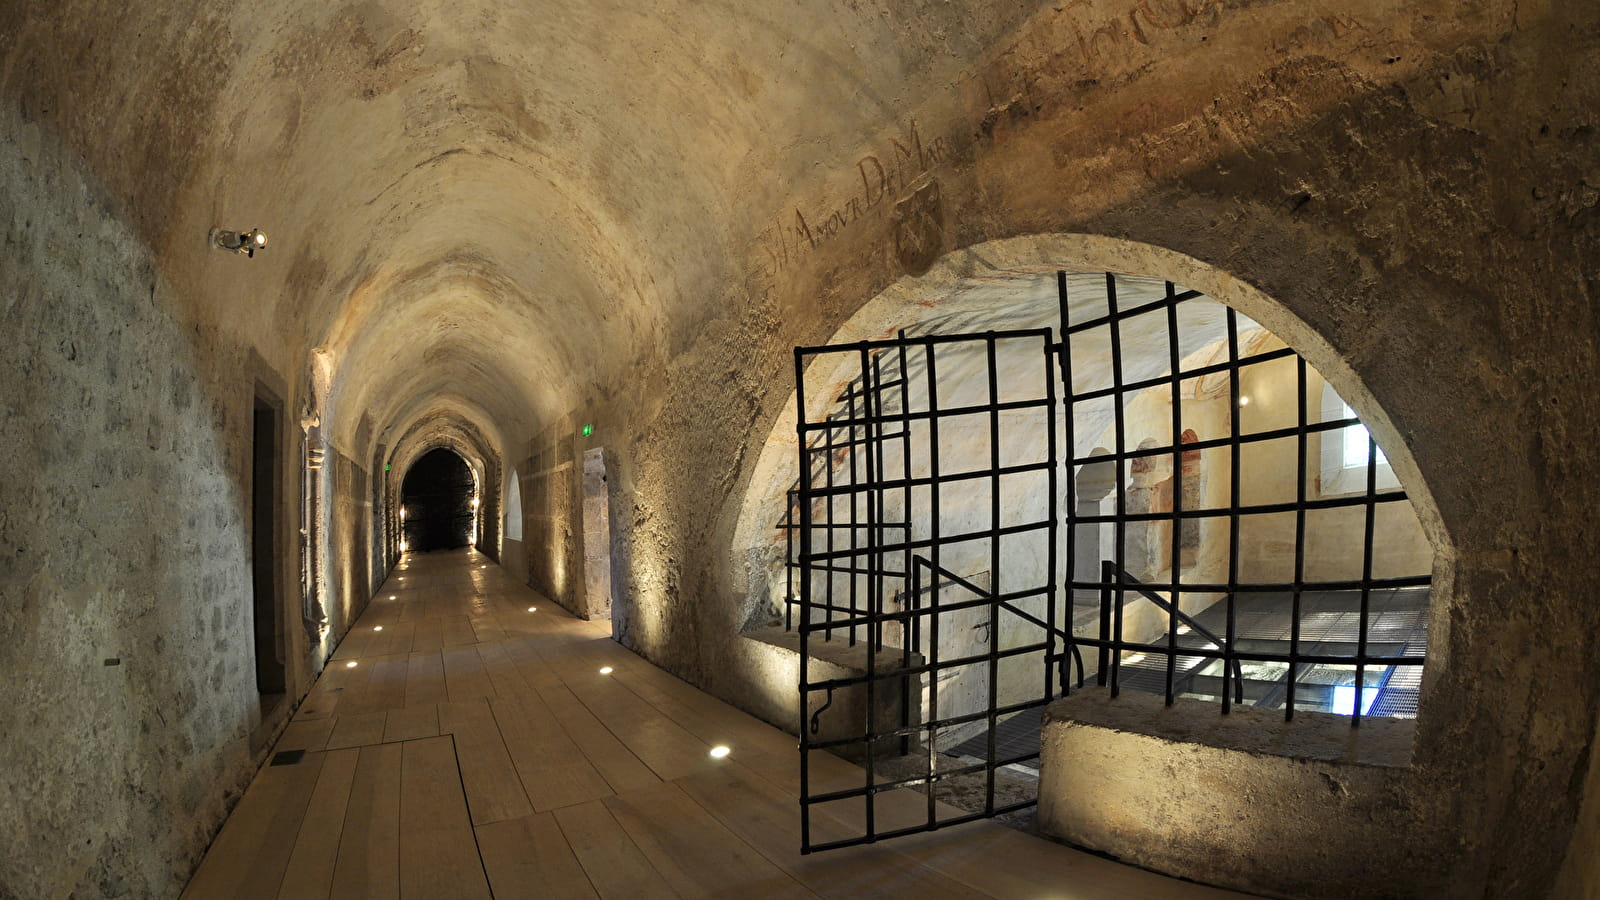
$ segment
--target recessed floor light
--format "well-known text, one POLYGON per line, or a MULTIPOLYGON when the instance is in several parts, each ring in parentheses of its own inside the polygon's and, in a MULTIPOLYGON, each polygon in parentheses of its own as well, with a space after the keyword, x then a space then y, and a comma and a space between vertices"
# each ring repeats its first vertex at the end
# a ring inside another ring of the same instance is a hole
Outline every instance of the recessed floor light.
POLYGON ((534 612, 536 611, 536 607, 531 606, 526 610, 529 612, 534 612))
POLYGON ((390 595, 388 599, 393 600, 397 599, 396 595, 390 595))
POLYGON ((346 668, 352 668, 357 667, 358 664, 357 661, 350 661, 346 663, 346 668))
POLYGON ((385 626, 377 625, 379 626, 374 626, 374 630, 377 631, 382 631, 384 627, 385 626))
POLYGON ((726 757, 730 754, 731 749, 724 745, 714 746, 709 752, 709 755, 714 758, 722 758, 726 757))
POLYGON ((613 667, 606 666, 599 669, 599 674, 605 675, 609 675, 614 671, 613 667))

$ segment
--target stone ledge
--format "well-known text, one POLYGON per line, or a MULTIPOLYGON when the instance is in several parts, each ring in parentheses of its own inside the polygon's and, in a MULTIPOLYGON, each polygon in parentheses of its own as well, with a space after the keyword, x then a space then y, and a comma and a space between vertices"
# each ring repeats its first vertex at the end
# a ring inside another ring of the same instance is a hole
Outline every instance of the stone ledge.
MULTIPOLYGON (((812 681, 865 674, 867 670, 867 647, 864 641, 851 646, 844 638, 826 642, 819 637, 812 637, 808 642, 807 651, 813 662, 811 676, 812 681), (817 663, 822 663, 837 667, 837 671, 829 671, 817 663)), ((788 631, 776 626, 764 626, 743 631, 743 637, 791 652, 798 655, 800 651, 800 634, 795 631, 788 631)), ((877 654, 876 667, 879 672, 893 672, 901 667, 901 647, 886 647, 877 654)))
POLYGON ((1044 727, 1048 730, 1053 724, 1084 725, 1227 750, 1292 758, 1386 767, 1410 766, 1416 720, 1365 717, 1359 727, 1352 727, 1349 717, 1317 712, 1297 712, 1293 722, 1285 721, 1282 711, 1235 706, 1228 715, 1221 714, 1219 703, 1180 698, 1169 708, 1160 695, 1126 690, 1113 700, 1106 688, 1090 687, 1052 703, 1045 708, 1044 727))
POLYGON ((1160 696, 1127 691, 1114 701, 1105 688, 1094 687, 1048 705, 1043 726, 1038 824, 1041 832, 1165 874, 1278 898, 1438 897, 1448 876, 1451 817, 1448 799, 1428 787, 1408 760, 1413 730, 1410 722, 1373 719, 1353 729, 1345 717, 1307 712, 1286 723, 1280 712, 1243 708, 1223 717, 1217 704, 1182 699, 1169 709, 1160 696))
MULTIPOLYGON (((773 626, 744 631, 744 648, 770 675, 762 680, 788 697, 766 698, 763 708, 784 707, 780 716, 791 724, 776 723, 787 730, 795 728, 800 714, 798 688, 800 650, 799 635, 773 626)), ((868 722, 868 693, 865 685, 857 684, 826 693, 812 690, 807 697, 807 713, 816 715, 817 728, 811 737, 820 741, 844 738, 864 733, 868 722)), ((899 677, 894 674, 901 669, 901 648, 886 648, 877 653, 873 666, 883 678, 876 682, 872 701, 874 730, 881 732, 898 727, 901 722, 901 701, 903 690, 915 698, 920 698, 921 676, 899 677)), ((824 641, 814 638, 808 641, 808 680, 813 683, 834 679, 858 677, 866 674, 868 657, 867 643, 859 642, 853 647, 844 640, 824 641)), ((832 752, 849 760, 864 759, 865 743, 836 746, 832 752)), ((874 743, 881 759, 900 752, 900 741, 886 737, 874 743)), ((912 665, 921 664, 921 656, 913 655, 912 665)))

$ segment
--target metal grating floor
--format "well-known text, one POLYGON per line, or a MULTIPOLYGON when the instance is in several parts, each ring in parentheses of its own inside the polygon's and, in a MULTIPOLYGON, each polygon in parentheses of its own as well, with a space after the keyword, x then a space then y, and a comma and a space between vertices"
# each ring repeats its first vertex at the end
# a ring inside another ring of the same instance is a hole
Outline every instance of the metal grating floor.
MULTIPOLYGON (((1428 588, 1408 588, 1372 592, 1369 601, 1371 613, 1368 635, 1370 643, 1403 645, 1402 655, 1426 653, 1428 588)), ((1357 640, 1359 592, 1314 592, 1302 596, 1301 635, 1302 647, 1319 643, 1354 644, 1357 640)), ((1236 641, 1288 641, 1292 616, 1287 594, 1243 594, 1235 611, 1236 641)), ((1416 717, 1422 674, 1420 666, 1396 666, 1367 713, 1372 716, 1416 717)), ((1000 721, 996 729, 996 759, 1039 753, 1043 710, 1027 710, 1000 721)), ((1121 667, 1121 685, 1129 689, 1165 692, 1165 658, 1153 654, 1140 663, 1121 667)), ((952 748, 951 753, 978 759, 988 758, 987 734, 980 733, 952 748)), ((1220 633, 1226 629, 1225 605, 1218 603, 1196 617, 1204 626, 1220 633)), ((1177 671, 1180 677, 1209 663, 1205 657, 1179 655, 1177 671)), ((1196 635, 1187 635, 1179 641, 1195 640, 1196 635)))
MULTIPOLYGON (((996 759, 1009 759, 1028 754, 1038 755, 1040 747, 1042 720, 1042 709, 1033 709, 1020 712, 1000 721, 995 729, 996 749, 996 759)), ((953 748, 950 753, 980 759, 988 759, 988 736, 986 732, 982 732, 953 748)), ((1038 766, 1035 759, 1031 767, 1038 766)))

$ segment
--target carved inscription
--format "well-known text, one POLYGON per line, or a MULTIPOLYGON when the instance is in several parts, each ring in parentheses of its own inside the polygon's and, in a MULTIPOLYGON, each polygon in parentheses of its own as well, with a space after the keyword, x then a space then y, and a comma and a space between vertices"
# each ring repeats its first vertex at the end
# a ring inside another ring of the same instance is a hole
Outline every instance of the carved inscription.
POLYGON ((907 272, 913 275, 920 275, 926 272, 937 259, 943 246, 943 219, 939 183, 933 179, 918 187, 911 195, 896 203, 894 214, 895 224, 894 236, 896 257, 907 272))
MULTIPOLYGON (((774 216, 757 237, 758 250, 749 273, 752 289, 769 291, 783 275, 865 216, 891 210, 891 252, 908 273, 925 273, 943 247, 944 205, 939 183, 930 175, 942 163, 981 154, 973 145, 1003 139, 1011 129, 1060 104, 1061 100, 1120 75, 1144 71, 1175 42, 1205 42, 1236 0, 1065 0, 982 66, 968 72, 959 83, 969 120, 950 122, 945 135, 925 141, 913 119, 905 131, 831 176, 832 198, 814 204, 799 202, 774 216)), ((1258 45, 1277 55, 1301 52, 1366 29, 1347 12, 1320 12, 1258 45)))
POLYGON ((939 137, 925 142, 912 120, 909 130, 898 138, 889 139, 887 147, 859 159, 849 172, 854 188, 842 201, 809 213, 798 205, 789 213, 779 215, 759 236, 764 276, 770 279, 794 266, 800 259, 829 242, 847 227, 886 203, 899 204, 920 187, 923 177, 933 168, 951 158, 953 149, 945 138, 939 137))
POLYGON ((1100 65, 1108 54, 1120 53, 1129 41, 1149 46, 1152 32, 1169 31, 1190 25, 1204 19, 1204 24, 1216 24, 1225 5, 1224 0, 1137 0, 1110 16, 1092 16, 1090 0, 1077 0, 1061 8, 1062 15, 1073 36, 1082 61, 1086 66, 1100 65))

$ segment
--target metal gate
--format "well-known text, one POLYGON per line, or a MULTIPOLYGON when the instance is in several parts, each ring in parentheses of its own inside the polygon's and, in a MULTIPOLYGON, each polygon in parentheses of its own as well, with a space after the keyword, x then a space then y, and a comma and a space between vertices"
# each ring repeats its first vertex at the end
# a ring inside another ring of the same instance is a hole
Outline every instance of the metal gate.
POLYGON ((997 772, 1038 757, 1037 745, 1011 750, 996 734, 1002 719, 1031 715, 1085 676, 1083 649, 1093 652, 1091 675, 1114 696, 1123 688, 1219 701, 1224 714, 1237 704, 1349 714, 1414 715, 1426 642, 1428 575, 1379 567, 1377 519, 1385 505, 1406 501, 1372 436, 1336 395, 1315 402, 1309 364, 1260 326, 1198 292, 1143 279, 1130 297, 1112 273, 1089 276, 1069 303, 1068 274, 1057 273, 1056 327, 945 335, 900 333, 893 339, 795 349, 799 471, 784 524, 789 534, 788 628, 799 635, 802 852, 854 845, 1000 815, 1038 802, 997 792, 997 772), (1329 571, 1326 549, 1311 568, 1312 517, 1343 517, 1352 545, 1340 555, 1348 571, 1329 571), (1280 496, 1261 495, 1267 481, 1244 483, 1242 457, 1275 452, 1289 460, 1280 496), (1281 572, 1256 571, 1241 564, 1242 538, 1280 531, 1281 572), (1137 397, 1164 394, 1171 406, 1156 434, 1139 439, 1127 421, 1137 397), (1271 376, 1279 394, 1275 417, 1247 410, 1246 381, 1271 376), (1347 483, 1329 487, 1315 460, 1344 446, 1347 483), (1220 400, 1205 422, 1186 420, 1184 406, 1220 400), (1200 551, 1205 530, 1215 536, 1209 557, 1200 551), (1206 477, 1206 453, 1225 470, 1206 477), (939 801, 960 791, 965 809, 939 801))
POLYGON ((996 769, 1037 756, 1037 751, 1009 759, 995 747, 995 722, 1011 714, 1040 707, 1053 698, 1066 634, 1055 622, 1057 510, 1056 346, 1049 328, 964 335, 910 336, 845 345, 796 348, 800 478, 792 495, 790 628, 799 631, 800 653, 802 819, 803 853, 857 844, 997 815, 1035 802, 1007 803, 995 797, 996 769), (953 766, 939 753, 976 731, 989 734, 982 762, 953 766), (984 811, 967 813, 939 804, 941 787, 984 791, 984 811), (816 769, 814 753, 831 752, 861 764, 864 777, 816 769), (808 414, 808 376, 833 402, 808 414), (982 464, 953 470, 947 461, 957 455, 982 464), (925 785, 925 800, 898 789, 925 785), (818 810, 827 811, 828 829, 816 828, 818 810), (1016 566, 1023 557, 1043 564, 1016 566))

